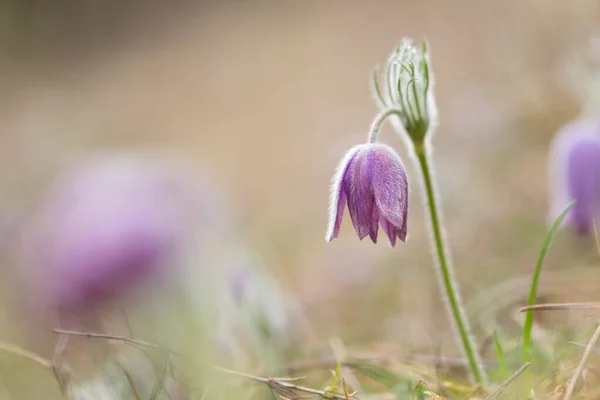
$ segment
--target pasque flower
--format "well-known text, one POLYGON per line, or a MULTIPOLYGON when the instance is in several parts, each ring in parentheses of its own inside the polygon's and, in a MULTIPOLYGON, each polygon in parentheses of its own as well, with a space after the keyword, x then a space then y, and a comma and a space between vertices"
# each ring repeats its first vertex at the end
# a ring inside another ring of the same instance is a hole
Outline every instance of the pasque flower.
POLYGON ((75 170, 65 175, 50 191, 49 195, 40 203, 39 210, 25 229, 23 249, 26 277, 38 299, 48 306, 61 310, 84 311, 124 294, 141 282, 148 279, 164 267, 169 257, 178 247, 190 227, 196 196, 184 174, 170 164, 134 156, 111 155, 99 157, 75 166, 75 170))
POLYGON ((354 226, 361 240, 368 235, 376 243, 379 224, 385 230, 393 247, 397 238, 405 242, 407 233, 408 183, 404 168, 397 154, 389 147, 378 143, 377 139, 381 124, 389 118, 394 128, 404 140, 417 168, 421 173, 421 179, 425 209, 429 217, 432 246, 435 256, 436 268, 450 319, 454 324, 458 341, 465 351, 474 380, 481 384, 487 383, 487 377, 476 348, 460 296, 449 254, 444 238, 442 218, 436 198, 436 191, 431 158, 431 140, 433 131, 437 123, 435 100, 432 88, 433 84, 428 47, 425 41, 419 49, 415 47, 410 39, 403 39, 388 58, 384 89, 379 85, 378 72, 374 74, 373 84, 377 102, 381 110, 372 121, 367 144, 357 146, 350 150, 340 164, 333 183, 329 212, 329 227, 326 238, 329 242, 338 235, 344 208, 347 203, 354 226))
POLYGON ((580 233, 592 233, 594 219, 598 219, 600 212, 600 121, 592 119, 582 119, 567 124, 560 129, 551 144, 549 159, 549 173, 551 196, 550 213, 549 217, 553 222, 567 204, 574 200, 576 201, 565 220, 567 224, 580 233))
POLYGON ((394 246, 397 238, 404 242, 407 236, 408 182, 405 169, 399 156, 391 147, 380 143, 368 143, 355 146, 349 150, 339 165, 332 184, 329 211, 329 226, 326 236, 327 242, 335 239, 339 233, 344 209, 347 202, 351 220, 358 235, 361 240, 368 235, 376 244, 379 224, 389 238, 391 245, 394 246))

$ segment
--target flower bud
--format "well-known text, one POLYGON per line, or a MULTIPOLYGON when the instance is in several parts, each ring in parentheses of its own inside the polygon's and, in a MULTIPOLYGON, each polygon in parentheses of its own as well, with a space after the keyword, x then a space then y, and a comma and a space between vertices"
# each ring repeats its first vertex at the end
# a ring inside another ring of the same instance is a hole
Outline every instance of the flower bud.
POLYGON ((406 132, 413 142, 422 142, 430 129, 435 124, 436 110, 432 88, 433 80, 429 66, 429 55, 425 41, 420 49, 416 48, 409 39, 404 39, 396 48, 387 61, 386 74, 386 85, 383 90, 379 84, 377 70, 374 75, 374 89, 380 108, 398 110, 397 115, 392 118, 392 123, 397 132, 406 132))

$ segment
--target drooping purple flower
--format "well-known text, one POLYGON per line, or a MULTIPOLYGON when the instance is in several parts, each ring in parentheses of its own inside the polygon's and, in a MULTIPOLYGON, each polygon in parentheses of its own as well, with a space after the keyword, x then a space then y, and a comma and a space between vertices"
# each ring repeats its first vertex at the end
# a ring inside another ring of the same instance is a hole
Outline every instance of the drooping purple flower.
POLYGON ((347 203, 351 219, 358 235, 361 240, 368 235, 376 244, 379 224, 389 238, 391 245, 394 246, 397 238, 404 242, 407 235, 408 181, 404 167, 398 154, 389 146, 379 143, 370 143, 356 146, 349 150, 339 165, 332 184, 329 210, 329 226, 326 236, 326 241, 331 241, 338 236, 341 224, 344 209, 347 203))
POLYGON ((593 227, 592 219, 597 221, 600 214, 600 123, 596 120, 577 120, 562 127, 553 140, 551 145, 549 161, 551 199, 549 220, 554 221, 566 205, 575 200, 575 204, 565 219, 566 223, 575 229, 580 234, 591 234, 593 227))
POLYGON ((170 164, 138 157, 109 155, 100 157, 77 166, 74 172, 67 174, 52 189, 24 233, 23 249, 26 259, 26 277, 36 296, 53 308, 76 311, 87 309, 123 295, 136 285, 150 278, 162 268, 190 228, 196 195, 189 182, 170 164))

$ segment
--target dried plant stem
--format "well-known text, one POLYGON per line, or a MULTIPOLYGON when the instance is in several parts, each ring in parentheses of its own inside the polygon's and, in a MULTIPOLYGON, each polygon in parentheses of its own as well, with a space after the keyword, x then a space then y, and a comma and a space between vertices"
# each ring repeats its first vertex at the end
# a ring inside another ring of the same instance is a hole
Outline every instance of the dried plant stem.
POLYGON ((347 396, 344 394, 338 394, 310 388, 290 383, 289 380, 283 382, 281 378, 266 378, 239 372, 219 367, 215 367, 216 370, 223 373, 236 376, 265 384, 278 393, 282 390, 287 391, 291 390, 294 391, 302 392, 328 399, 337 399, 341 400, 352 399, 359 400, 354 396, 347 396))
POLYGON ((64 387, 65 383, 62 375, 57 367, 56 360, 50 360, 28 350, 22 348, 18 346, 3 342, 0 342, 0 352, 4 352, 18 356, 35 362, 51 371, 54 375, 61 391, 64 395, 64 387))
POLYGON ((488 396, 483 399, 485 400, 490 400, 496 397, 509 385, 523 372, 530 366, 530 365, 529 361, 523 365, 514 373, 497 389, 489 395, 488 396))
POLYGON ((21 357, 26 358, 37 363, 42 366, 48 368, 52 368, 52 362, 46 359, 41 356, 19 347, 8 343, 0 342, 0 352, 5 352, 17 355, 21 357))
POLYGON ((534 311, 550 311, 575 310, 580 309, 578 310, 600 309, 600 302, 575 302, 571 303, 549 303, 537 304, 530 306, 521 307, 519 310, 521 312, 534 311))
POLYGON ((94 333, 88 332, 83 332, 68 330, 57 329, 53 329, 54 334, 55 333, 73 336, 81 336, 89 338, 120 341, 135 347, 139 347, 152 348, 162 350, 173 354, 177 354, 181 355, 181 353, 171 350, 161 345, 141 340, 128 337, 105 334, 94 333))
POLYGON ((569 400, 572 395, 577 381, 583 369, 585 363, 587 359, 591 353, 594 346, 600 336, 600 324, 596 329, 594 333, 587 346, 583 356, 573 376, 570 381, 567 389, 565 393, 564 400, 569 400))
POLYGON ((418 167, 421 172, 423 183, 426 205, 429 216, 430 226, 433 239, 433 247, 440 281, 450 319, 457 331, 460 343, 468 360, 473 377, 478 384, 487 384, 487 377, 478 353, 476 344, 472 336, 471 331, 460 295, 457 282, 455 281, 453 268, 449 258, 442 229, 441 215, 437 204, 436 193, 432 176, 432 167, 429 162, 428 148, 425 143, 415 143, 414 150, 418 167))

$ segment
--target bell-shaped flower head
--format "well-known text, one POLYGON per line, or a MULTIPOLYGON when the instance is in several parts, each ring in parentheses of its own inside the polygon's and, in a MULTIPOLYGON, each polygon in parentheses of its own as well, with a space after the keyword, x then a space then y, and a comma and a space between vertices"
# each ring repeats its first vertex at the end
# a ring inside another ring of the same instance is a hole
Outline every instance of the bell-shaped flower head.
POLYGON ((587 120, 577 120, 562 127, 552 141, 549 158, 550 213, 549 217, 551 221, 555 220, 564 208, 572 201, 577 201, 565 219, 566 223, 580 233, 584 234, 592 232, 594 219, 598 222, 600 207, 600 121, 589 119, 587 120))
POLYGON ((358 235, 361 240, 369 235, 373 242, 377 242, 378 229, 380 224, 394 247, 397 238, 404 242, 407 236, 408 188, 408 181, 404 166, 398 154, 389 146, 379 143, 369 143, 356 146, 349 150, 340 163, 332 183, 329 210, 329 225, 326 237, 327 242, 335 239, 339 233, 344 209, 347 202, 351 220, 358 235))

